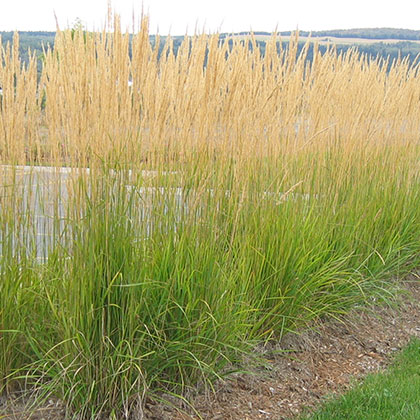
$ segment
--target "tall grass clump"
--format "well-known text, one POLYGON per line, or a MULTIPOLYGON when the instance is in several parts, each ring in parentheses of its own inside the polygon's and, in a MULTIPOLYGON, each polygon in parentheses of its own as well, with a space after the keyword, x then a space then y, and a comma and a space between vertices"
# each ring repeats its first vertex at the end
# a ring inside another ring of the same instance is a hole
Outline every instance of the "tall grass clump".
POLYGON ((1 255, 0 260, 0 385, 4 392, 25 386, 43 397, 55 396, 67 403, 69 415, 92 419, 141 417, 146 398, 166 399, 170 394, 185 397, 199 387, 211 387, 215 379, 232 371, 256 343, 278 337, 322 316, 342 316, 349 308, 388 293, 391 277, 401 277, 419 264, 419 163, 420 87, 418 66, 404 61, 371 60, 353 50, 340 55, 332 48, 323 55, 315 48, 313 61, 306 60, 307 47, 298 55, 296 38, 283 50, 274 34, 263 56, 253 38, 220 40, 217 34, 186 37, 176 55, 169 37, 162 52, 149 42, 148 21, 145 17, 137 34, 122 33, 116 19, 113 32, 58 31, 54 48, 45 49, 42 73, 37 77, 34 57, 25 68, 17 55, 17 35, 13 45, 3 48, 0 70, 1 97, 0 144, 2 176, 0 210, 1 255))

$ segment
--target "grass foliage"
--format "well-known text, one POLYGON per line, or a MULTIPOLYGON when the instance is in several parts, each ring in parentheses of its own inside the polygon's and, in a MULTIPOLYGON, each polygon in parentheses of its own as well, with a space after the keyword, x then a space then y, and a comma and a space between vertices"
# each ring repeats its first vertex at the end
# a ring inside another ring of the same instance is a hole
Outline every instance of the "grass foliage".
POLYGON ((0 225, 0 386, 5 392, 25 386, 36 390, 41 397, 55 396, 65 401, 72 416, 83 418, 126 418, 141 411, 147 396, 186 395, 197 386, 211 387, 214 380, 229 371, 255 343, 278 336, 320 316, 343 314, 349 308, 386 291, 386 279, 404 274, 419 263, 420 193, 419 182, 420 74, 404 60, 392 64, 367 58, 353 51, 338 55, 333 49, 322 55, 315 50, 313 63, 305 61, 306 49, 297 57, 297 38, 280 52, 274 35, 262 57, 251 36, 252 50, 241 40, 219 40, 218 35, 187 37, 175 57, 169 37, 162 55, 149 44, 147 17, 129 47, 129 35, 122 33, 116 19, 113 30, 94 33, 78 31, 58 31, 54 50, 46 49, 41 76, 37 78, 35 58, 22 67, 18 54, 18 39, 0 51, 0 149, 1 166, 0 225))

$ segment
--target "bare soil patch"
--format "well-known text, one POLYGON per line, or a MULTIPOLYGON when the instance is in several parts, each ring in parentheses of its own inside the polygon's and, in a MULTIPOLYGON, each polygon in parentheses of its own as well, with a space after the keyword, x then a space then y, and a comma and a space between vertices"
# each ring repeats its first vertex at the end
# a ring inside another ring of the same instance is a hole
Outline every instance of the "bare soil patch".
MULTIPOLYGON (((148 400, 142 414, 138 412, 138 418, 146 420, 195 420, 201 418, 207 420, 246 420, 267 419, 280 420, 293 419, 305 409, 315 409, 328 395, 343 393, 351 384, 352 379, 363 378, 366 374, 385 368, 392 359, 392 354, 406 345, 413 336, 420 337, 420 277, 415 275, 403 283, 404 294, 398 299, 398 306, 379 306, 354 310, 343 320, 330 320, 322 321, 299 334, 286 335, 280 343, 272 343, 258 350, 268 363, 263 367, 255 368, 252 374, 238 374, 216 384, 214 393, 200 393, 190 400, 196 412, 174 400, 174 406, 170 407, 148 400)), ((23 402, 2 398, 0 402, 0 419, 5 420, 60 420, 65 418, 65 410, 59 402, 50 400, 46 406, 30 413, 23 402)))

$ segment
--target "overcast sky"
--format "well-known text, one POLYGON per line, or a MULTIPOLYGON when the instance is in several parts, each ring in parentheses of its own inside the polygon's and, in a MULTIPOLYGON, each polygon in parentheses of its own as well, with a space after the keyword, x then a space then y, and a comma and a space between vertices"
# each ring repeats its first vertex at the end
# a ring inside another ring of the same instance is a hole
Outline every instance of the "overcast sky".
MULTIPOLYGON (((177 35, 194 32, 195 27, 200 32, 233 32, 250 30, 271 32, 277 27, 279 31, 296 29, 311 30, 380 27, 388 27, 412 29, 420 29, 420 0, 412 0, 386 1, 382 0, 355 0, 351 1, 329 0, 156 0, 113 0, 112 6, 122 17, 123 27, 132 30, 133 12, 138 17, 143 6, 144 11, 150 15, 151 23, 151 33, 155 33, 159 28, 159 33, 177 35)), ((107 0, 0 0, 1 7, 0 18, 0 31, 21 30, 41 30, 52 31, 56 29, 54 11, 57 16, 60 28, 71 26, 78 17, 90 30, 103 28, 107 13, 107 0)))

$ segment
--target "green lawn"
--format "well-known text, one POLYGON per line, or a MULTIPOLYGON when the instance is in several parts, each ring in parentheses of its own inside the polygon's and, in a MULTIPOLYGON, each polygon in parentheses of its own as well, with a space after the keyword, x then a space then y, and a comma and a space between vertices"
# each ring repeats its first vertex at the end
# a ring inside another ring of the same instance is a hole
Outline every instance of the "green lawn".
POLYGON ((416 420, 420 419, 420 339, 413 339, 407 348, 397 356, 391 367, 384 373, 370 375, 359 385, 338 399, 331 400, 320 410, 310 416, 306 415, 301 418, 313 420, 386 420, 416 420))

